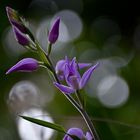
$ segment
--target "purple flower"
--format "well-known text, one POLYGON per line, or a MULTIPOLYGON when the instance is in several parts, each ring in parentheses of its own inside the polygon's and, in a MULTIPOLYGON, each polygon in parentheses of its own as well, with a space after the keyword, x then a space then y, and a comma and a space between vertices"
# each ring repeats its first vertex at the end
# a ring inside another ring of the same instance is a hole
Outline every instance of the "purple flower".
POLYGON ((28 46, 30 44, 30 40, 28 36, 20 31, 18 28, 14 27, 13 26, 13 31, 15 35, 15 37, 19 44, 23 45, 24 46, 28 46))
MULTIPOLYGON (((57 65, 56 70, 62 70, 58 73, 60 74, 60 78, 64 78, 68 86, 63 85, 56 82, 54 82, 54 84, 60 91, 65 93, 68 94, 73 93, 77 90, 79 90, 83 88, 85 86, 89 79, 92 73, 96 68, 99 64, 98 62, 96 65, 92 66, 84 73, 82 77, 81 76, 78 70, 79 70, 78 66, 80 65, 78 64, 76 62, 76 58, 72 58, 74 59, 71 61, 70 61, 66 58, 65 62, 61 61, 59 61, 58 66, 57 65)), ((80 66, 84 67, 84 65, 82 65, 80 66)))
POLYGON ((12 25, 13 26, 17 28, 18 28, 18 31, 19 29, 22 33, 26 33, 27 32, 27 28, 25 26, 22 22, 18 14, 18 12, 13 9, 9 7, 6 7, 6 9, 7 15, 9 20, 12 25))
MULTIPOLYGON (((55 70, 57 75, 59 79, 60 80, 64 80, 65 78, 64 74, 65 70, 65 64, 66 66, 68 61, 70 65, 71 63, 73 62, 67 59, 69 58, 65 57, 65 59, 59 60, 56 65, 55 70)), ((79 63, 77 64, 79 69, 82 69, 88 67, 92 65, 91 63, 79 63)))
POLYGON ((36 59, 30 58, 25 58, 21 60, 7 71, 6 74, 8 74, 14 72, 31 72, 37 70, 37 69, 39 66, 38 61, 36 59))
POLYGON ((93 138, 92 137, 91 134, 88 132, 86 133, 86 135, 84 135, 83 131, 80 128, 71 128, 67 131, 67 134, 64 136, 63 140, 74 140, 69 135, 71 135, 71 136, 76 136, 79 140, 83 140, 84 138, 85 140, 93 140, 93 138), (68 134, 69 134, 69 135, 68 134))
POLYGON ((51 44, 54 44, 58 38, 59 34, 59 30, 60 18, 57 18, 54 23, 52 27, 51 28, 50 32, 49 33, 48 39, 51 44))

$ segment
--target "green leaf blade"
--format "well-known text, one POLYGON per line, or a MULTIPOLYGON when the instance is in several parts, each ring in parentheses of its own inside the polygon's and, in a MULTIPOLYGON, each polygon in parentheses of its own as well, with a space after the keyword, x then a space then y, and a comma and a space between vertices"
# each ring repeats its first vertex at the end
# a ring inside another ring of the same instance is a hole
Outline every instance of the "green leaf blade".
POLYGON ((33 123, 46 127, 50 128, 63 133, 66 133, 65 129, 61 126, 57 124, 52 123, 42 120, 30 117, 26 116, 19 116, 22 118, 33 123))

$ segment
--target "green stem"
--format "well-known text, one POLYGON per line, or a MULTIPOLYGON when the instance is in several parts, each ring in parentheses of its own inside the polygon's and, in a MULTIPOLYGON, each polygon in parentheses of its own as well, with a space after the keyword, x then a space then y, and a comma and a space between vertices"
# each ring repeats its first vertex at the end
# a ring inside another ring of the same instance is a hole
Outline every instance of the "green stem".
POLYGON ((91 134, 92 134, 93 138, 93 140, 100 140, 100 139, 96 130, 89 116, 85 110, 83 109, 81 109, 81 112, 80 112, 87 125, 89 129, 91 134))
POLYGON ((81 109, 79 111, 84 119, 91 133, 95 140, 99 140, 99 137, 93 124, 89 116, 85 110, 84 107, 83 100, 79 91, 77 89, 76 94, 77 98, 79 103, 81 107, 81 109))
POLYGON ((83 110, 84 108, 83 101, 81 96, 78 90, 74 93, 76 93, 76 96, 80 105, 83 110))
POLYGON ((48 52, 47 50, 48 56, 49 56, 51 52, 52 46, 52 44, 50 42, 48 46, 48 52))

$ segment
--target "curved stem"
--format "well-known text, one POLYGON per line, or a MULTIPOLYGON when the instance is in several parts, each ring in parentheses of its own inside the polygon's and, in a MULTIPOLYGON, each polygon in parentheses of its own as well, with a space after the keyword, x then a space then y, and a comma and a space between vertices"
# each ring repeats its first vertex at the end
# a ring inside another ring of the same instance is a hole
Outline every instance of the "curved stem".
POLYGON ((79 111, 84 119, 91 133, 95 140, 99 140, 99 137, 93 124, 89 116, 85 110, 84 107, 83 103, 82 98, 79 91, 77 89, 76 93, 78 100, 78 101, 81 106, 81 110, 79 110, 79 111))
POLYGON ((96 131, 96 130, 89 116, 85 110, 83 109, 82 108, 81 112, 80 112, 86 123, 94 139, 92 140, 100 140, 100 139, 97 132, 96 131))
POLYGON ((76 93, 76 96, 80 105, 83 110, 84 108, 84 106, 82 98, 79 92, 79 90, 78 90, 74 93, 76 93))

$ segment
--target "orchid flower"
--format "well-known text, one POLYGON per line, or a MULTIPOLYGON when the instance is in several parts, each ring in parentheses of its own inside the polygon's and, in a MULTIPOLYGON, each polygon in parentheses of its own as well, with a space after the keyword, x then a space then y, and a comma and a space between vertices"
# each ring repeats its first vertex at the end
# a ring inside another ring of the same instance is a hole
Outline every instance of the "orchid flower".
POLYGON ((78 70, 79 70, 81 66, 82 68, 87 66, 87 65, 83 63, 81 64, 79 63, 78 65, 76 62, 76 58, 73 58, 72 61, 69 61, 66 57, 66 60, 64 61, 59 61, 59 62, 56 66, 56 73, 59 72, 59 77, 63 79, 64 78, 68 86, 60 84, 56 82, 54 82, 54 84, 60 91, 64 93, 69 94, 76 92, 78 90, 82 89, 87 83, 92 73, 96 68, 99 64, 98 62, 96 65, 92 66, 84 73, 82 77, 81 76, 78 70))
MULTIPOLYGON (((65 71, 65 67, 67 63, 68 62, 71 66, 72 61, 68 60, 67 56, 66 55, 65 59, 59 60, 56 65, 55 70, 57 75, 59 79, 60 81, 61 79, 61 81, 65 79, 64 73, 65 71)), ((88 67, 92 65, 91 63, 77 63, 79 69, 82 69, 88 67)))
POLYGON ((69 136, 72 135, 70 136, 75 136, 80 140, 84 140, 82 139, 87 140, 93 140, 93 139, 90 133, 88 131, 85 136, 83 132, 80 128, 71 128, 66 132, 68 133, 64 136, 63 140, 74 140, 69 136))

